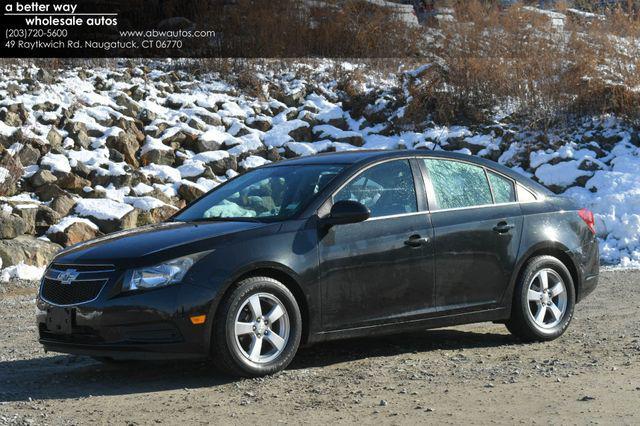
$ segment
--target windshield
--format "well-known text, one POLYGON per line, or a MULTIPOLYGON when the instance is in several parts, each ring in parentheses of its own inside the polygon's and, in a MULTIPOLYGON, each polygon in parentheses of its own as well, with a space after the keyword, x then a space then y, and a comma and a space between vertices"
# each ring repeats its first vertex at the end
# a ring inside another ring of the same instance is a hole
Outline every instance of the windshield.
POLYGON ((343 166, 337 165, 293 165, 274 167, 260 168, 239 176, 201 198, 173 219, 177 221, 218 220, 241 220, 284 219, 291 217, 303 207, 319 192, 342 170, 343 166))

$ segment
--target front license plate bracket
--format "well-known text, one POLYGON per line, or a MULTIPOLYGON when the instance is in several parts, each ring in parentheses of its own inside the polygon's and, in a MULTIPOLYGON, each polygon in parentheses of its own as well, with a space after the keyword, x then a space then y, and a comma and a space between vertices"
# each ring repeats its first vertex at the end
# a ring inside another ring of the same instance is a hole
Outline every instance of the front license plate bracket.
POLYGON ((46 322, 47 328, 50 332, 57 334, 71 334, 72 330, 72 309, 68 308, 49 308, 47 312, 46 322))

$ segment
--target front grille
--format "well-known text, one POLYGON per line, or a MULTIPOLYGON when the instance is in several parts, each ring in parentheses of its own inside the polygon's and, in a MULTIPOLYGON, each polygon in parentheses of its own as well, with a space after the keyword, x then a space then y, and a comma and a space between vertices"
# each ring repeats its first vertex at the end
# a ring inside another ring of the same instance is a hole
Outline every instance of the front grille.
POLYGON ((109 265, 54 265, 49 267, 43 279, 41 289, 41 298, 46 301, 58 305, 73 305, 88 302, 96 299, 114 271, 113 267, 109 265))

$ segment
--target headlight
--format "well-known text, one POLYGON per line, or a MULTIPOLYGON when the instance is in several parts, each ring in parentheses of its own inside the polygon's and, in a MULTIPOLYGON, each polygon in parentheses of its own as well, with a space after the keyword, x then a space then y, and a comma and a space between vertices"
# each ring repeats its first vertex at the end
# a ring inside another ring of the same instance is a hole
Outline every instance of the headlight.
POLYGON ((123 285, 123 291, 128 291, 150 289, 162 287, 174 284, 181 282, 184 277, 191 267, 202 257, 211 251, 208 251, 175 259, 153 266, 129 270, 126 274, 123 285))

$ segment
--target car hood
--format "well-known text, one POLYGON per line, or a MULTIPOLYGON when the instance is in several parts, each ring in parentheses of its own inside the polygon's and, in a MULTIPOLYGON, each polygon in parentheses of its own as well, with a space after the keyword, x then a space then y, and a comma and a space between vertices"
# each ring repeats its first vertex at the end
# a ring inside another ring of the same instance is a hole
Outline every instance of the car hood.
POLYGON ((54 262, 61 264, 112 264, 118 266, 123 266, 151 264, 169 259, 214 249, 237 238, 240 233, 246 238, 246 233, 260 229, 279 227, 279 225, 253 222, 225 222, 170 222, 133 229, 119 232, 73 246, 59 253, 54 262))

